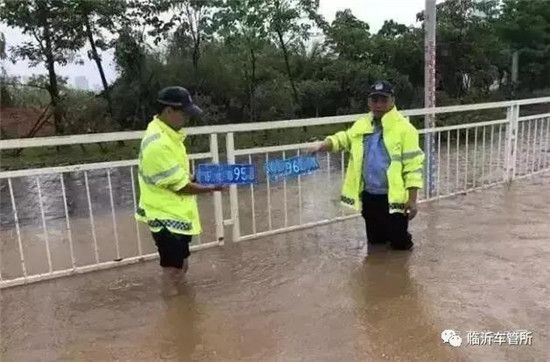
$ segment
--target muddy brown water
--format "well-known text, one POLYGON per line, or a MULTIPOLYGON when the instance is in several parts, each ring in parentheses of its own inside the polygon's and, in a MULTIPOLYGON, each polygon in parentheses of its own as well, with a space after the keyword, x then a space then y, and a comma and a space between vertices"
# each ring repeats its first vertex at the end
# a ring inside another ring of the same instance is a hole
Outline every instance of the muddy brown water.
MULTIPOLYGON (((69 360, 279 361, 450 360, 549 360, 550 293, 547 286, 550 279, 549 172, 514 182, 510 188, 500 186, 453 198, 421 204, 421 211, 412 225, 417 247, 409 254, 376 249, 365 259, 365 232, 361 219, 209 249, 193 254, 186 286, 177 294, 169 296, 163 291, 157 261, 1 290, 0 347, 2 361, 69 360), (532 346, 463 346, 457 349, 442 343, 440 335, 444 329, 457 329, 465 342, 468 330, 510 331, 524 329, 534 332, 532 346)), ((345 214, 338 201, 341 172, 340 155, 331 155, 331 169, 323 156, 319 172, 301 178, 301 193, 296 179, 286 182, 286 218, 284 183, 270 184, 271 213, 268 209, 268 194, 264 179, 254 189, 254 210, 250 187, 239 188, 242 235, 252 234, 254 221, 259 232, 271 229, 324 219, 345 214)), ((99 262, 116 259, 115 233, 118 237, 120 258, 138 255, 138 232, 143 254, 156 252, 148 231, 135 223, 129 168, 111 169, 116 231, 114 227, 105 169, 88 172, 99 262)), ((30 177, 13 179, 26 267, 29 275, 48 272, 47 254, 35 179, 30 177)), ((478 148, 475 178, 473 172, 473 146, 467 158, 463 151, 442 147, 439 185, 442 194, 463 190, 465 186, 502 180, 503 153, 499 154, 495 138, 493 158, 478 148)), ((95 264, 95 250, 82 171, 65 175, 73 252, 76 266, 95 264)), ((71 268, 70 246, 58 174, 40 176, 53 271, 71 268)), ((17 236, 6 180, 0 180, 0 272, 5 280, 22 275, 17 236)), ((519 143, 517 170, 521 175, 550 164, 545 142, 534 147, 527 141, 519 143)), ((199 198, 204 233, 198 243, 216 240, 211 197, 199 198)), ((228 194, 224 194, 224 218, 229 219, 228 194)), ((264 158, 253 159, 262 168, 264 158)))
POLYGON ((550 289, 550 230, 549 215, 550 173, 514 182, 511 187, 497 187, 440 201, 421 204, 420 213, 411 225, 416 244, 413 252, 396 252, 377 247, 365 259, 363 223, 359 219, 252 241, 238 243, 194 253, 185 285, 178 293, 168 294, 163 290, 157 261, 1 290, 1 361, 110 360, 141 361, 383 361, 387 360, 448 361, 452 360, 493 361, 542 361, 550 359, 550 289), (532 344, 519 346, 497 345, 473 346, 465 344, 467 331, 512 331, 522 329, 532 331, 532 344), (456 329, 463 339, 463 347, 452 347, 442 342, 440 335, 444 329, 456 329))
MULTIPOLYGON (((84 172, 72 172, 64 174, 69 222, 67 226, 60 176, 56 174, 14 178, 12 182, 19 223, 22 248, 28 275, 47 273, 49 269, 47 254, 48 244, 50 248, 52 271, 72 268, 71 243, 75 266, 81 266, 138 256, 140 247, 143 254, 155 253, 155 249, 147 229, 136 223, 133 216, 134 204, 130 167, 110 169, 114 211, 114 218, 112 211, 107 170, 87 170, 93 222, 90 217, 84 172), (45 220, 44 230, 38 194, 37 179, 40 183, 45 220)), ((251 158, 259 172, 259 181, 253 191, 247 186, 239 187, 239 207, 241 234, 245 235, 347 215, 339 202, 342 172, 342 160, 340 154, 331 154, 329 160, 325 154, 320 157, 321 169, 313 174, 288 180, 286 186, 280 181, 269 185, 269 194, 263 170, 265 155, 259 155, 251 158)), ((477 147, 470 143, 466 154, 465 137, 461 137, 458 152, 455 141, 441 143, 441 151, 435 160, 438 164, 438 192, 443 195, 502 180, 504 176, 504 135, 494 131, 492 144, 488 127, 484 149, 480 129, 477 147)), ((5 280, 23 276, 18 239, 9 189, 6 179, 0 179, 0 275, 5 280)), ((539 138, 532 144, 534 135, 522 132, 518 144, 517 173, 521 175, 550 166, 549 139, 539 138)), ((198 244, 216 240, 213 200, 211 196, 200 196, 199 203, 204 233, 193 241, 198 244)), ((229 193, 223 193, 223 213, 226 220, 230 218, 229 193)), ((270 159, 282 157, 281 153, 270 153, 270 159)), ((248 156, 238 157, 237 162, 248 162, 248 156)), ((286 157, 294 156, 295 152, 287 151, 286 157)), ((231 235, 231 230, 226 228, 226 239, 231 235)))

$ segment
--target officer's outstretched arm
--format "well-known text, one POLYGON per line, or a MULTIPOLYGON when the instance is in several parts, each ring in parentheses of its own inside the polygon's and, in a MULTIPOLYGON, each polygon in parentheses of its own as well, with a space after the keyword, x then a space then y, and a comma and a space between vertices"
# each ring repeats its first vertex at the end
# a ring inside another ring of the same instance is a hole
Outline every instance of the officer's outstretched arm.
POLYGON ((329 142, 331 146, 330 150, 331 152, 346 151, 350 151, 351 147, 351 139, 349 133, 349 129, 347 130, 338 132, 326 138, 325 142, 329 142))
POLYGON ((203 185, 192 182, 188 182, 184 187, 177 191, 180 194, 194 195, 199 194, 208 193, 217 191, 221 191, 225 190, 225 187, 221 186, 217 186, 203 185))
POLYGON ((345 130, 347 131, 342 131, 335 134, 327 137, 324 141, 320 142, 314 146, 310 149, 310 153, 324 152, 328 152, 349 151, 351 146, 350 138, 348 134, 349 130, 345 130))

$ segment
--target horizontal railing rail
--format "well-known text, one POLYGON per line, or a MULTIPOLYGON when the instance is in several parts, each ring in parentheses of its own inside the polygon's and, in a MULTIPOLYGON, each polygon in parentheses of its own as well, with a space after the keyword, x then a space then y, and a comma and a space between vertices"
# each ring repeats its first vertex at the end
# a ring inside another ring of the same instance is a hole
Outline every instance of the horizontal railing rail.
MULTIPOLYGON (((0 171, 0 288, 7 287, 155 259, 157 255, 149 233, 142 230, 133 216, 139 199, 137 159, 0 171)), ((248 132, 341 124, 354 122, 360 114, 309 119, 197 127, 186 129, 187 135, 208 135, 210 143, 208 151, 189 155, 192 169, 200 162, 225 163, 251 163, 258 167, 258 183, 247 186, 230 186, 228 198, 217 192, 212 195, 198 198, 205 234, 195 239, 191 250, 199 250, 224 244, 225 227, 230 227, 233 243, 357 218, 361 213, 340 207, 340 190, 349 156, 343 152, 318 154, 321 169, 311 174, 270 182, 263 168, 266 161, 299 155, 314 144, 309 141, 289 144, 248 146, 236 144, 237 135, 248 132), (218 146, 218 135, 225 136, 224 160, 218 146)), ((506 119, 500 119, 419 129, 420 145, 428 138, 434 143, 426 157, 430 162, 430 192, 425 188, 419 196, 421 202, 445 198, 490 187, 550 170, 550 113, 520 116, 520 106, 550 103, 550 97, 509 101, 401 111, 409 117, 427 115, 506 108, 506 119)), ((19 149, 136 140, 142 137, 143 131, 123 132, 7 140, 0 140, 0 150, 19 149)))

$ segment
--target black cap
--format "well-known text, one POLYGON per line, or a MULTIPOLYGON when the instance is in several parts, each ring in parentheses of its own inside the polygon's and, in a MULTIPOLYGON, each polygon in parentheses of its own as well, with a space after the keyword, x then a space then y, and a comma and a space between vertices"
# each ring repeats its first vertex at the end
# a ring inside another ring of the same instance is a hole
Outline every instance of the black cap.
POLYGON ((163 89, 159 92, 157 101, 161 104, 169 106, 180 109, 184 112, 190 116, 199 116, 204 112, 198 106, 193 103, 191 96, 188 90, 182 87, 176 86, 168 87, 163 89))
POLYGON ((370 87, 369 92, 369 96, 374 95, 394 96, 394 88, 392 84, 387 81, 383 80, 379 80, 381 81, 377 81, 372 85, 370 87))

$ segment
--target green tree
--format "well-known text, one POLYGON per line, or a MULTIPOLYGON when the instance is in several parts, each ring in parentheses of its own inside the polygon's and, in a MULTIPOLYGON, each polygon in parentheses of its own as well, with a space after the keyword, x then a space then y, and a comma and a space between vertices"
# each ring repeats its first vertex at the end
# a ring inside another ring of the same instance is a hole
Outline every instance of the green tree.
POLYGON ((294 76, 292 71, 290 58, 292 49, 301 44, 309 39, 314 22, 312 19, 312 14, 316 13, 319 6, 319 0, 273 0, 269 7, 269 28, 280 48, 283 54, 286 71, 290 84, 292 90, 293 98, 297 105, 299 101, 299 97, 295 82, 294 76))
MULTIPOLYGON (((486 0, 482 1, 470 0, 448 0, 437 5, 437 70, 440 83, 444 85, 445 93, 454 98, 461 98, 477 89, 486 95, 492 85, 499 82, 501 78, 500 70, 504 52, 503 45, 496 33, 494 23, 498 18, 498 0, 486 0)), ((423 21, 423 12, 417 17, 423 21)))
POLYGON ((71 13, 76 17, 75 22, 80 23, 83 28, 84 35, 90 47, 87 56, 95 62, 102 82, 104 96, 107 101, 109 113, 112 114, 112 101, 110 95, 110 91, 103 67, 102 60, 98 50, 106 51, 114 46, 112 39, 108 41, 105 36, 105 32, 109 33, 111 36, 128 23, 126 16, 127 7, 125 0, 96 1, 98 0, 70 0, 71 13))
POLYGON ((325 31, 327 38, 327 43, 334 54, 344 59, 348 59, 354 61, 360 61, 367 60, 369 56, 370 42, 371 37, 368 24, 356 18, 352 13, 350 9, 337 12, 335 18, 329 27, 325 31))
POLYGON ((22 0, 3 2, 0 7, 0 19, 6 22, 8 26, 20 28, 24 33, 32 36, 34 40, 10 47, 13 63, 18 59, 28 59, 32 67, 44 62, 48 73, 49 81, 47 87, 51 98, 51 102, 54 112, 55 129, 58 134, 63 133, 63 109, 60 99, 58 80, 56 73, 56 64, 63 65, 75 60, 75 52, 83 47, 84 40, 79 31, 80 27, 74 21, 66 0, 22 0))
POLYGON ((261 0, 224 0, 219 4, 219 8, 214 17, 214 22, 217 33, 236 56, 237 61, 243 64, 241 70, 246 83, 247 92, 248 98, 249 120, 254 122, 257 118, 255 94, 258 81, 257 76, 258 60, 259 52, 265 47, 268 38, 269 30, 267 26, 267 20, 269 16, 269 8, 266 2, 261 0))
POLYGON ((530 91, 543 88, 550 87, 550 3, 545 0, 503 0, 502 16, 497 25, 497 31, 501 38, 509 46, 510 54, 516 50, 519 55, 519 72, 518 76, 519 86, 530 91))

